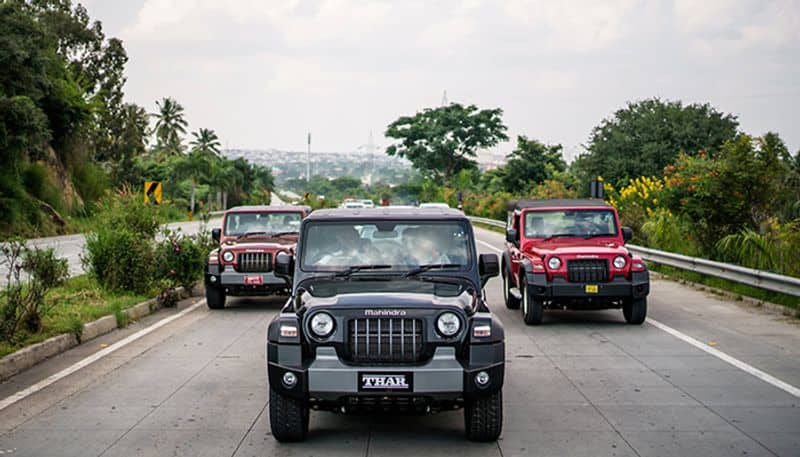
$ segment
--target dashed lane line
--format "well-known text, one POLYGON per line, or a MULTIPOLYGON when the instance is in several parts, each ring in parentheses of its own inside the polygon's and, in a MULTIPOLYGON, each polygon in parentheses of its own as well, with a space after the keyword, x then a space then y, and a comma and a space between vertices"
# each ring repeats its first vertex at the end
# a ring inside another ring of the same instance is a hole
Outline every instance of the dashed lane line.
POLYGON ((172 315, 154 323, 150 326, 140 330, 54 374, 25 389, 19 391, 5 398, 0 401, 0 411, 38 392, 60 380, 97 361, 119 349, 188 314, 206 303, 205 298, 176 314, 172 315))
MULTIPOLYGON (((749 374, 800 399, 800 388, 792 385, 721 351, 654 319, 648 317, 646 321, 651 325, 695 347, 749 374)), ((504 251, 484 241, 475 239, 478 243, 499 253, 504 251)))

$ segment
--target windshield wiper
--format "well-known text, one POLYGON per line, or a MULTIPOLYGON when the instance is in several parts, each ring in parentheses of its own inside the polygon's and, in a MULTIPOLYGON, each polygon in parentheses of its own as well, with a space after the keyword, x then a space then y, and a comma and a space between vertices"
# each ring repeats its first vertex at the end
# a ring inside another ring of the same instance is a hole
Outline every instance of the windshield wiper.
POLYGON ((238 236, 237 236, 236 240, 239 240, 243 238, 255 235, 267 235, 267 232, 261 231, 255 231, 253 232, 247 232, 238 236))
POLYGON ((558 234, 554 234, 550 235, 545 238, 544 237, 544 241, 548 241, 554 238, 563 237, 576 237, 580 235, 565 233, 560 233, 558 234))
POLYGON ((269 234, 269 236, 274 237, 278 237, 288 235, 295 235, 299 233, 298 231, 283 231, 285 232, 280 232, 269 234))
POLYGON ((365 270, 390 269, 392 265, 353 265, 342 271, 336 273, 330 276, 330 278, 349 278, 353 274, 360 271, 365 270))
POLYGON ((586 235, 582 238, 587 239, 589 239, 599 237, 612 237, 616 236, 615 234, 607 233, 600 233, 598 234, 594 234, 586 235))
POLYGON ((428 271, 432 269, 440 269, 461 267, 463 265, 450 263, 451 264, 438 263, 440 264, 431 264, 421 265, 408 271, 403 277, 407 278, 418 275, 421 273, 428 271))

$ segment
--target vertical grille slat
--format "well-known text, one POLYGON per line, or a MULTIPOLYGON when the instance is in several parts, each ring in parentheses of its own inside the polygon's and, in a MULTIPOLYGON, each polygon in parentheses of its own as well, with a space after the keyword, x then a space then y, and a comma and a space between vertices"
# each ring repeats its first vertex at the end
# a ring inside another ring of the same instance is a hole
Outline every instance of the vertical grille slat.
POLYGON ((410 363, 418 362, 423 353, 423 325, 421 319, 403 318, 357 318, 349 321, 348 357, 355 362, 410 363))
POLYGON ((238 255, 238 260, 236 270, 240 272, 268 272, 272 270, 272 258, 271 254, 262 252, 252 253, 245 252, 238 255))
POLYGON ((609 277, 609 270, 608 261, 604 259, 576 259, 567 261, 568 279, 571 282, 607 282, 609 277))

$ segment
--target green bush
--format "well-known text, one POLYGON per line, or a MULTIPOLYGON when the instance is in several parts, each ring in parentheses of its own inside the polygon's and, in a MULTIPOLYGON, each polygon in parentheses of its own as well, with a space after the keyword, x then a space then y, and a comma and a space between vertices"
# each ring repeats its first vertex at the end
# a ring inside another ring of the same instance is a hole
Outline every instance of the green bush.
POLYGON ((86 239, 85 255, 82 260, 86 269, 103 287, 116 292, 126 292, 145 293, 150 289, 155 269, 154 258, 153 241, 151 237, 147 237, 128 227, 104 227, 88 235, 86 239))
POLYGON ((210 236, 203 230, 196 235, 188 236, 178 231, 166 230, 164 234, 164 239, 158 245, 156 249, 157 269, 156 273, 159 279, 166 281, 170 287, 181 286, 189 290, 194 283, 202 277, 205 260, 211 248, 209 244, 210 236))
POLYGON ((127 190, 121 194, 108 197, 100 202, 98 217, 98 225, 113 230, 128 230, 135 234, 145 238, 152 239, 158 231, 160 226, 158 206, 145 204, 140 194, 127 190))
POLYGON ((85 213, 91 214, 96 204, 103 197, 110 187, 110 181, 107 173, 99 165, 89 162, 83 162, 75 167, 72 175, 73 183, 84 202, 85 213))
POLYGON ((40 331, 42 327, 42 316, 45 312, 45 296, 49 290, 61 284, 68 277, 68 267, 66 259, 57 258, 53 249, 27 248, 22 240, 14 240, 1 246, 8 270, 6 278, 7 284, 0 294, 0 338, 5 341, 12 341, 19 331, 23 330, 32 333, 40 331), (23 277, 22 272, 27 273, 27 281, 23 277))

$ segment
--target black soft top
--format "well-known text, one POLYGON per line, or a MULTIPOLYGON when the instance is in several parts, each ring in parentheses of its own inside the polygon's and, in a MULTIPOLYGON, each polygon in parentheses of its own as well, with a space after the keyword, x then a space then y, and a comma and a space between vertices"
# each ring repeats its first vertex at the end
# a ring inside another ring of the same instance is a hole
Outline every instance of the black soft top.
POLYGON ((373 219, 388 220, 455 220, 460 221, 467 220, 466 215, 457 209, 445 208, 402 208, 378 207, 376 208, 364 208, 352 209, 342 208, 317 210, 313 212, 305 219, 306 221, 325 220, 369 220, 373 219))
POLYGON ((521 199, 509 201, 508 208, 511 211, 532 208, 562 208, 585 207, 606 207, 611 208, 611 206, 602 199, 552 199, 532 200, 521 199))

